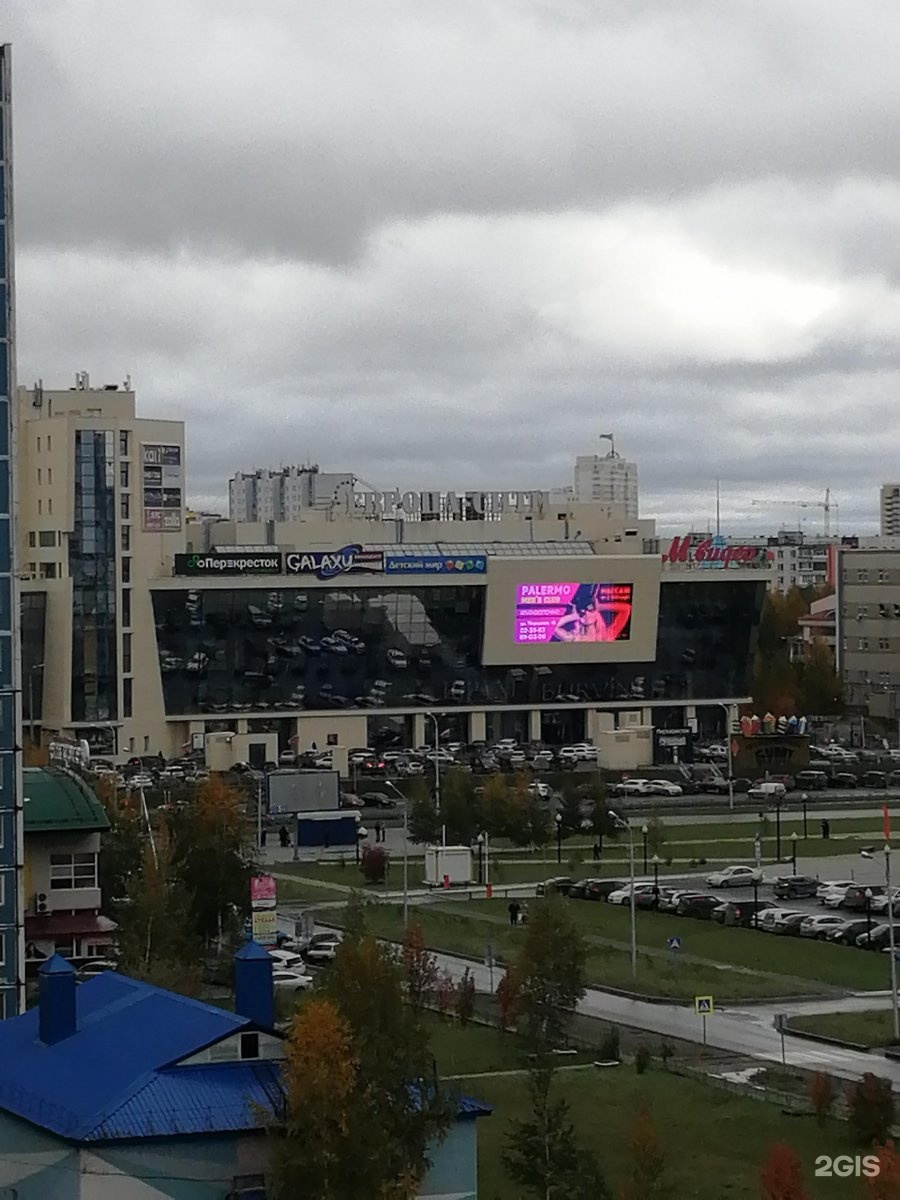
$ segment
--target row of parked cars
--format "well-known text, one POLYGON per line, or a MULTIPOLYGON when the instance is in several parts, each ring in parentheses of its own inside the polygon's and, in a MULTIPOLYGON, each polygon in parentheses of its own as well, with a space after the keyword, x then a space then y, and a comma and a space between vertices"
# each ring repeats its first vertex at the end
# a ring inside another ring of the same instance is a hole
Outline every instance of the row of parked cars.
POLYGON ((325 966, 334 961, 341 937, 337 931, 327 931, 304 938, 281 937, 277 947, 268 952, 273 961, 273 983, 276 990, 289 993, 309 990, 314 985, 315 977, 308 968, 325 966))
MULTIPOLYGON (((710 874, 706 879, 707 887, 745 886, 755 878, 758 887, 772 885, 773 899, 723 900, 720 896, 696 890, 640 882, 633 885, 635 908, 755 929, 781 936, 796 936, 875 950, 889 949, 890 927, 882 918, 891 903, 894 916, 900 918, 900 888, 893 889, 890 901, 884 887, 861 885, 853 881, 821 881, 809 876, 794 875, 767 881, 755 867, 731 867, 710 874), (819 913, 784 908, 778 901, 814 897, 819 899, 826 911, 819 913)), ((594 900, 625 906, 631 904, 632 884, 620 880, 556 877, 538 885, 538 895, 555 892, 573 899, 594 900)), ((900 947, 900 926, 896 943, 900 947)))

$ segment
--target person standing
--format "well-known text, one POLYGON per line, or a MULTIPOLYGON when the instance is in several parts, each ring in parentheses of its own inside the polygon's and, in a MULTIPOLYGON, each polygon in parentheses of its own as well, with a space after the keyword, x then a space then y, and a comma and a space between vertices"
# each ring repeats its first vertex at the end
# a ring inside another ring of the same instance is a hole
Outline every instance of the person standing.
POLYGON ((509 922, 510 926, 514 926, 518 924, 518 922, 520 907, 517 901, 513 900, 508 904, 509 922))

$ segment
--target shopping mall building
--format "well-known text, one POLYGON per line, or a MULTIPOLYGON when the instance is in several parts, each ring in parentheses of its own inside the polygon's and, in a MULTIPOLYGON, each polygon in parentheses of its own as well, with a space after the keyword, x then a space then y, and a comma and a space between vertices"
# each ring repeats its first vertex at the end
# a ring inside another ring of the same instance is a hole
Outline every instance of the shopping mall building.
POLYGON ((280 524, 191 519, 184 505, 184 440, 182 423, 139 419, 130 388, 93 388, 83 374, 70 390, 19 389, 18 401, 20 464, 20 561, 23 565, 23 702, 26 731, 86 739, 95 752, 123 756, 215 743, 215 760, 271 760, 287 749, 366 746, 392 739, 412 747, 432 739, 434 713, 444 738, 465 741, 510 737, 556 744, 591 739, 610 764, 651 754, 654 727, 722 729, 723 707, 747 699, 757 624, 771 565, 764 550, 679 540, 659 545, 652 522, 626 517, 624 508, 574 501, 547 493, 343 493, 333 504, 280 524))

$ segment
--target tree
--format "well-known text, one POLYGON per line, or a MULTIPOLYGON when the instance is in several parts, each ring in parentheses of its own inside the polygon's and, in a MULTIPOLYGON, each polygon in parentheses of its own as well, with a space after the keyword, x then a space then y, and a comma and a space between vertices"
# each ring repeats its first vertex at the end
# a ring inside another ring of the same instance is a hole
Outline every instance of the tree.
POLYGON ((834 654, 822 639, 816 638, 809 647, 805 658, 798 666, 801 693, 800 706, 804 712, 822 715, 841 713, 844 709, 843 681, 835 666, 834 654))
POLYGON ((359 1157, 368 1158, 365 1146, 360 1144, 358 1121, 364 1114, 358 1091, 359 1062, 354 1052, 350 1028, 333 1003, 323 998, 314 998, 294 1016, 285 1050, 283 1119, 272 1122, 271 1188, 274 1200, 328 1197, 332 1200, 355 1200, 360 1180, 358 1174, 359 1157))
POLYGON ((475 982, 470 969, 466 967, 463 976, 459 979, 456 990, 456 1015, 462 1027, 466 1026, 474 1015, 475 1001, 475 982))
POLYGON ((559 808, 561 835, 566 838, 580 831, 582 819, 582 809, 577 787, 572 779, 566 779, 562 786, 561 793, 561 802, 559 808))
POLYGON ((878 1160, 878 1170, 876 1175, 866 1175, 866 1195, 869 1200, 898 1200, 900 1196, 900 1158, 895 1149, 893 1141, 889 1139, 883 1145, 876 1144, 871 1151, 878 1160))
POLYGON ((497 1003, 497 1016, 499 1028, 503 1031, 516 1027, 521 1011, 522 999, 521 984, 517 967, 513 964, 507 968, 504 974, 498 982, 495 992, 497 1003))
POLYGON ((436 1085, 428 1036, 419 1013, 404 1002, 405 980, 403 965, 397 954, 366 931, 361 909, 357 907, 345 929, 344 936, 321 992, 333 1004, 349 1028, 352 1051, 358 1063, 359 1113, 354 1132, 359 1140, 364 1140, 371 1151, 359 1151, 360 1171, 357 1176, 355 1197, 374 1196, 388 1200, 403 1200, 416 1194, 416 1187, 426 1168, 428 1145, 444 1136, 453 1118, 453 1105, 436 1085))
POLYGON ((439 841, 440 833, 440 819, 427 785, 423 779, 416 778, 411 781, 409 792, 408 830, 410 840, 419 844, 433 844, 439 841))
POLYGON ((554 893, 537 901, 530 907, 528 923, 516 964, 521 990, 521 1005, 526 1037, 536 1053, 540 1054, 561 1043, 576 1005, 585 993, 586 943, 565 901, 554 893))
POLYGON ((509 837, 512 824, 512 814, 513 810, 511 790, 502 774, 496 773, 489 776, 485 781, 481 803, 481 812, 482 826, 490 837, 509 837))
POLYGON ((610 1194, 596 1158, 579 1144, 566 1100, 550 1098, 554 1072, 542 1066, 529 1073, 528 1089, 531 1102, 531 1116, 526 1120, 517 1120, 510 1123, 502 1158, 504 1166, 511 1179, 526 1193, 544 1200, 610 1200, 610 1194))
POLYGON ((413 920, 405 930, 402 952, 402 960, 405 978, 405 995, 408 1002, 416 1012, 422 1009, 429 995, 433 993, 437 979, 437 964, 435 955, 426 948, 421 924, 413 920))
POLYGON ((136 799, 129 797, 119 798, 114 786, 96 789, 111 826, 101 836, 101 846, 98 861, 98 880, 101 891, 101 903, 104 913, 118 912, 117 902, 126 896, 130 880, 141 872, 145 843, 145 832, 136 799))
POLYGON ((810 1200, 803 1179, 802 1165, 798 1156, 790 1146, 784 1143, 773 1143, 770 1147, 760 1175, 762 1200, 810 1200))
POLYGON ((846 1093, 850 1125, 861 1145, 870 1145, 875 1142, 884 1143, 894 1123, 895 1107, 891 1081, 866 1072, 859 1082, 848 1087, 846 1093))
POLYGON ((365 845, 362 850, 360 864, 360 870, 367 882, 374 884, 385 881, 389 861, 389 857, 385 849, 380 845, 369 846, 365 845))
POLYGON ((631 1173, 623 1194, 623 1200, 662 1200, 668 1193, 668 1188, 664 1180, 666 1165, 665 1154, 649 1110, 644 1107, 637 1114, 629 1135, 629 1145, 631 1161, 631 1173))
POLYGON ((459 845, 470 845, 481 828, 479 807, 477 803, 471 774, 459 769, 453 769, 443 774, 441 780, 440 824, 445 829, 448 842, 459 845))
POLYGON ((821 1127, 831 1113, 835 1098, 834 1086, 830 1076, 826 1073, 820 1071, 813 1076, 809 1085, 810 1098, 817 1121, 821 1127))

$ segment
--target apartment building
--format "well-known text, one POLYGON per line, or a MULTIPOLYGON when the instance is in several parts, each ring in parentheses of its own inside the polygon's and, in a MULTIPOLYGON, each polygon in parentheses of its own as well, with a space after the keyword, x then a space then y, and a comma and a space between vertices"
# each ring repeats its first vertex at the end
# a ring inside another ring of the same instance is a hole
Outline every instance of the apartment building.
POLYGON ((87 374, 81 371, 71 389, 19 388, 17 394, 19 523, 17 533, 23 619, 23 703, 27 728, 46 733, 65 732, 86 740, 96 753, 141 752, 150 747, 152 733, 138 728, 134 719, 136 689, 159 691, 157 659, 147 636, 135 638, 134 629, 152 629, 152 607, 146 581, 160 573, 184 543, 184 429, 183 422, 137 418, 131 386, 92 387, 87 374))
POLYGON ((638 471, 637 464, 626 460, 613 451, 606 455, 576 456, 573 496, 576 502, 596 502, 623 506, 627 520, 637 520, 639 507, 638 492, 638 471))
POLYGON ((880 532, 883 537, 891 537, 900 536, 900 484, 886 483, 880 487, 880 532))
POLYGON ((356 477, 349 473, 321 472, 317 464, 308 467, 290 466, 276 470, 260 469, 250 473, 238 472, 229 482, 229 515, 233 521, 288 521, 299 518, 308 510, 327 510, 336 505, 346 508, 348 496, 352 495, 356 477))
POLYGON ((840 554, 836 603, 837 620, 836 641, 838 667, 843 676, 847 702, 852 708, 878 716, 893 718, 897 716, 900 691, 900 549, 870 548, 843 549, 840 554))

